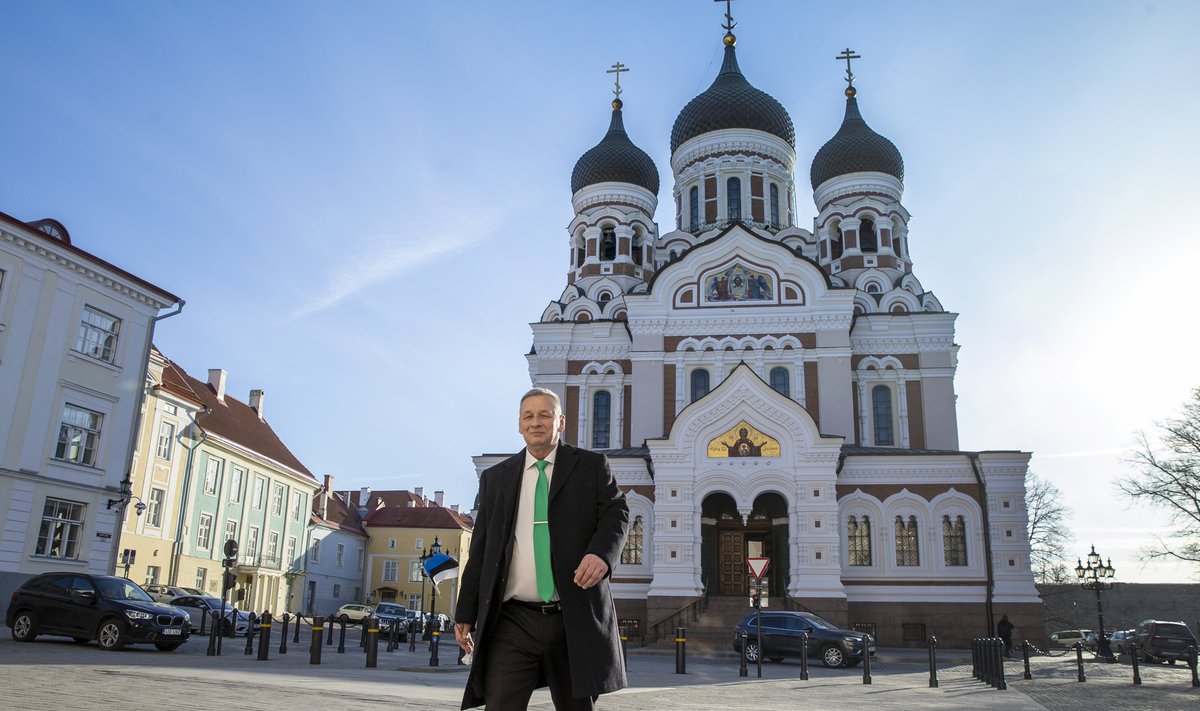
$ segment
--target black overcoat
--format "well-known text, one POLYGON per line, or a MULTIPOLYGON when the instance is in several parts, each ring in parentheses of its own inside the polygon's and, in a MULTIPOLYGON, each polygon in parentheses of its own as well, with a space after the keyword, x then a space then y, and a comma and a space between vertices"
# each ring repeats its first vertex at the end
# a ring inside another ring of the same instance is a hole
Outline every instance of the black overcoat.
MULTIPOLYGON (((627 686, 615 609, 608 580, 619 559, 628 529, 629 511, 604 455, 559 443, 549 492, 548 511, 553 574, 562 606, 574 697, 594 696, 627 686), (573 582, 574 571, 585 554, 595 554, 607 563, 610 574, 586 591, 573 582)), ((483 472, 480 478, 478 508, 468 560, 463 571, 454 622, 473 624, 475 653, 461 707, 465 709, 484 704, 484 676, 490 630, 497 618, 511 560, 513 529, 525 459, 525 450, 483 472)))

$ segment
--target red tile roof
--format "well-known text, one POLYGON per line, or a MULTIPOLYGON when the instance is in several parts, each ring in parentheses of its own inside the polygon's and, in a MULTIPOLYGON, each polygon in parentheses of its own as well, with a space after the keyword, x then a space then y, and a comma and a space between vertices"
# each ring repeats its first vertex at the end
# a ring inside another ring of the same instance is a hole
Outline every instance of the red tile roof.
POLYGON ((365 521, 366 527, 437 528, 471 531, 474 525, 469 516, 455 512, 450 509, 434 505, 425 507, 385 507, 368 512, 365 521))
POLYGON ((347 506, 343 495, 333 491, 329 498, 325 520, 320 517, 322 502, 324 494, 318 494, 313 499, 313 506, 310 521, 315 524, 321 524, 359 535, 367 535, 360 518, 357 509, 347 506))

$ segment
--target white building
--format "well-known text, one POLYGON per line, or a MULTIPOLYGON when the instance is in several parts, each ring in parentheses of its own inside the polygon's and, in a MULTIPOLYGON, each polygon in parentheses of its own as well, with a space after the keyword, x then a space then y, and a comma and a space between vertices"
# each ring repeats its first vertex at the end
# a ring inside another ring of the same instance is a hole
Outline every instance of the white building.
POLYGON ((105 574, 113 571, 115 537, 128 498, 128 479, 151 342, 156 321, 179 312, 159 313, 183 302, 176 296, 76 246, 64 226, 50 219, 27 223, 0 213, 0 510, 4 522, 0 534, 0 600, 32 574, 63 569, 105 574))
MULTIPOLYGON (((955 408, 955 318, 915 276, 908 214, 902 203, 904 164, 898 148, 862 120, 853 84, 847 89, 845 120, 825 146, 807 146, 815 219, 810 230, 798 223, 795 131, 787 110, 740 73, 732 32, 725 34, 724 62, 713 84, 681 110, 670 133, 675 223, 664 234, 654 221, 659 185, 658 168, 625 134, 619 97, 606 136, 578 160, 570 182, 575 217, 568 227, 566 287, 535 322, 528 360, 532 383, 557 391, 565 405, 567 442, 606 451, 631 507, 631 538, 613 578, 619 612, 640 634, 656 639, 655 623, 706 596, 725 633, 744 612, 751 586, 746 557, 771 557, 765 581, 771 607, 813 610, 843 625, 874 632, 882 645, 919 644, 931 634, 952 645, 989 633, 1001 613, 1025 630, 1041 630, 1042 612, 1030 569, 1023 484, 1029 453, 1016 451, 960 452, 955 408)), ((474 458, 479 471, 501 460, 502 454, 474 458)))

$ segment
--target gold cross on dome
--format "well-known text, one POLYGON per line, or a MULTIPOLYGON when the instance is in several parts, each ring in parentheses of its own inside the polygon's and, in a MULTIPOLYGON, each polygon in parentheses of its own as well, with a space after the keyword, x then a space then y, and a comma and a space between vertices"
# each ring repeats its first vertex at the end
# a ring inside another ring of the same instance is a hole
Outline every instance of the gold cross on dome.
POLYGON ((721 27, 730 33, 735 26, 736 28, 736 24, 733 20, 731 13, 731 0, 713 0, 716 2, 725 2, 726 6, 726 11, 725 13, 726 23, 721 27))
POLYGON ((616 99, 618 100, 621 92, 620 83, 620 73, 626 72, 630 71, 629 68, 618 61, 609 69, 605 72, 615 74, 615 88, 613 92, 616 99))
POLYGON ((834 58, 839 60, 844 59, 847 65, 846 74, 846 80, 849 86, 852 87, 854 76, 851 70, 851 60, 861 58, 861 55, 855 54, 853 50, 846 48, 842 53, 834 58))

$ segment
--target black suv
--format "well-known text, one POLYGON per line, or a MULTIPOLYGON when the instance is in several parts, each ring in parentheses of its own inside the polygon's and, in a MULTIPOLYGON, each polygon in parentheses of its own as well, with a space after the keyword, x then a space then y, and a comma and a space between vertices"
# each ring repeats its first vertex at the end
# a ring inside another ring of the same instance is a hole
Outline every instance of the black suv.
POLYGON ((1189 660, 1191 646, 1196 644, 1196 639, 1184 622, 1175 621, 1143 620, 1138 626, 1126 643, 1131 654, 1139 653, 1145 661, 1154 662, 1166 661, 1173 665, 1178 659, 1189 660))
POLYGON ((28 580, 13 593, 6 615, 6 623, 16 641, 30 642, 40 634, 71 637, 80 644, 96 639, 102 649, 115 650, 131 643, 152 643, 161 651, 172 651, 186 641, 189 635, 188 615, 181 609, 156 601, 137 584, 125 578, 68 572, 41 574, 28 580))
POLYGON ((397 603, 389 602, 380 602, 374 607, 373 615, 378 619, 379 629, 381 633, 390 633, 391 627, 395 622, 399 621, 402 625, 402 631, 406 628, 408 612, 404 606, 397 603))
MULTIPOLYGON (((807 633, 809 656, 819 658, 826 667, 854 666, 862 662, 864 633, 842 629, 817 615, 805 612, 782 611, 778 612, 762 612, 762 656, 776 663, 787 657, 798 657, 802 652, 802 634, 807 633)), ((740 651, 742 631, 747 634, 745 655, 748 662, 758 662, 760 654, 757 638, 758 629, 755 623, 756 613, 749 613, 734 629, 733 650, 740 651)), ((867 635, 870 654, 875 655, 874 639, 867 635)))

